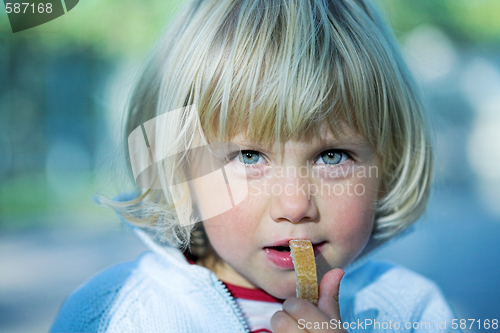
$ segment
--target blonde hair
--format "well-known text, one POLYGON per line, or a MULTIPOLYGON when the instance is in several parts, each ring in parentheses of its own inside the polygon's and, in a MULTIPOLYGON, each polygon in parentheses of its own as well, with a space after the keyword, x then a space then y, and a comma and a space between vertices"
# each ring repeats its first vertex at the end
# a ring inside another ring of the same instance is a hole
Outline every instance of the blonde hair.
MULTIPOLYGON (((190 147, 196 128, 201 128, 207 142, 218 141, 228 142, 233 136, 245 131, 249 140, 268 145, 278 142, 282 144, 290 139, 307 140, 317 135, 322 124, 327 124, 334 135, 342 135, 342 123, 359 132, 373 147, 381 159, 383 196, 377 203, 373 237, 386 239, 398 233, 417 220, 424 210, 429 194, 432 171, 432 150, 420 95, 402 57, 391 31, 371 3, 364 0, 193 0, 165 34, 151 55, 130 99, 125 137, 144 122, 163 114, 167 117, 161 126, 160 150, 181 151, 190 147), (170 111, 191 105, 197 106, 197 117, 179 116, 170 111)), ((192 214, 189 193, 169 193, 167 184, 185 177, 181 167, 184 154, 178 161, 163 162, 162 189, 140 190, 137 199, 124 202, 105 201, 133 223, 153 228, 175 246, 184 247, 188 246, 193 225, 182 226, 173 203, 175 198, 184 198, 184 214, 192 214)))

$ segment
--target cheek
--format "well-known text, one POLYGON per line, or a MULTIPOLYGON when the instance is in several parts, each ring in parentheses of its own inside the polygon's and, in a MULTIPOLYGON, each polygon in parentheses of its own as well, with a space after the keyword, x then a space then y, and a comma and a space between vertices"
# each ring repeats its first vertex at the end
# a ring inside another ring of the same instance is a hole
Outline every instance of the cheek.
POLYGON ((246 252, 252 249, 254 244, 258 243, 258 229, 259 225, 258 221, 262 218, 260 213, 265 209, 259 209, 260 205, 256 197, 248 197, 245 200, 232 209, 224 213, 203 222, 206 232, 212 246, 219 255, 223 258, 229 257, 238 258, 243 258, 246 252))
POLYGON ((326 201, 326 206, 331 214, 328 219, 335 222, 328 224, 327 231, 331 240, 346 252, 352 253, 357 255, 364 247, 369 239, 373 229, 375 210, 376 185, 364 183, 365 189, 364 193, 360 195, 350 192, 353 195, 348 195, 347 191, 343 195, 331 197, 326 201))
POLYGON ((374 218, 374 211, 372 208, 372 200, 367 200, 363 197, 356 197, 353 199, 346 199, 341 207, 339 207, 336 226, 340 236, 341 234, 344 241, 351 241, 353 244, 355 240, 368 238, 372 231, 374 218))

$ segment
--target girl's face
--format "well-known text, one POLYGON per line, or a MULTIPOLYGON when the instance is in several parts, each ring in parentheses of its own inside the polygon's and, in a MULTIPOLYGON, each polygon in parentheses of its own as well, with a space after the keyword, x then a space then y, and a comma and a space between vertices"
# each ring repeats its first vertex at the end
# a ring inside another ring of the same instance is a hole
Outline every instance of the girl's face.
POLYGON ((352 132, 346 134, 340 141, 325 131, 321 137, 310 142, 287 141, 284 146, 284 155, 277 151, 276 146, 266 149, 246 140, 242 134, 232 141, 241 147, 242 153, 236 156, 224 169, 234 177, 247 177, 248 194, 244 201, 226 212, 203 222, 209 241, 220 259, 218 264, 207 266, 223 281, 250 288, 257 287, 280 299, 284 299, 295 295, 296 286, 295 274, 288 246, 289 239, 309 239, 313 243, 318 269, 319 280, 329 270, 337 267, 344 268, 356 258, 367 244, 373 228, 375 207, 380 183, 380 162, 373 149, 364 139, 352 132))

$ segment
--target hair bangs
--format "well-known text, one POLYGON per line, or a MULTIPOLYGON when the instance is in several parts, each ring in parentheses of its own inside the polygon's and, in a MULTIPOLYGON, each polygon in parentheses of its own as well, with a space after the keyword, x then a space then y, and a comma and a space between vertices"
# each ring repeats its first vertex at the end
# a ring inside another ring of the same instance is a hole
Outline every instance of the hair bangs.
POLYGON ((394 66, 381 39, 374 39, 359 32, 368 29, 375 31, 379 28, 375 25, 353 29, 353 25, 370 25, 367 13, 357 12, 355 8, 326 8, 328 4, 321 2, 297 5, 293 2, 275 1, 243 1, 228 11, 206 53, 205 62, 200 65, 204 70, 200 78, 199 107, 201 125, 209 141, 229 141, 238 134, 245 133, 248 140, 267 146, 277 143, 282 144, 289 140, 309 140, 320 135, 320 130, 326 123, 333 136, 342 136, 344 125, 358 132, 370 142, 378 152, 385 148, 384 140, 387 130, 391 128, 388 101, 393 99, 395 74, 386 72, 394 66))

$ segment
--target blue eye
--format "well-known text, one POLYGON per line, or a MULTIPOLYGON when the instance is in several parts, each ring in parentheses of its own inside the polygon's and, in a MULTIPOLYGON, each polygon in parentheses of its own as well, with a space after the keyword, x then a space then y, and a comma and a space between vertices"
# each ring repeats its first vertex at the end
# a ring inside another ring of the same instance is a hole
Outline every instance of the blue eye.
POLYGON ((242 150, 241 152, 238 156, 239 161, 243 163, 249 165, 256 164, 263 158, 259 152, 251 150, 242 150))
POLYGON ((316 164, 336 165, 344 162, 349 158, 347 154, 341 151, 337 150, 329 150, 320 154, 318 161, 322 159, 323 163, 318 163, 316 164))

